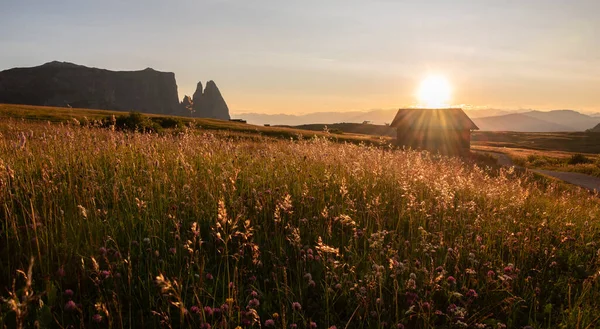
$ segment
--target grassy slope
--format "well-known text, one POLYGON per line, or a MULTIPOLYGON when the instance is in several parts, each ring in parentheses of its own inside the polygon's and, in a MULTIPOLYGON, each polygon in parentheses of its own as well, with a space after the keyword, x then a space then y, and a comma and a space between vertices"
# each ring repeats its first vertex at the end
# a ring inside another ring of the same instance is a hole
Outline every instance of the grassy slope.
POLYGON ((30 327, 36 319, 43 326, 92 326, 197 327, 217 326, 227 322, 230 328, 254 321, 288 328, 292 322, 305 329, 313 321, 319 327, 371 328, 402 324, 409 328, 498 327, 498 322, 517 329, 529 324, 535 328, 595 327, 600 313, 599 271, 600 207, 598 199, 576 190, 559 190, 551 183, 541 183, 524 176, 486 170, 455 158, 429 157, 418 152, 386 151, 377 148, 315 140, 239 139, 233 128, 217 131, 189 130, 177 135, 142 134, 89 127, 10 121, 0 123, 0 294, 8 300, 0 306, 0 326, 15 327, 15 312, 10 309, 25 292, 29 293, 22 301, 30 316, 22 319, 30 327), (17 270, 26 270, 31 256, 35 258, 30 289, 17 270), (42 293, 42 305, 30 293, 42 293), (12 279, 19 290, 10 295, 12 279))
MULTIPOLYGON (((256 134, 273 137, 284 138, 297 138, 301 135, 305 137, 317 136, 331 138, 338 141, 356 143, 383 144, 389 141, 389 139, 357 134, 346 134, 342 135, 326 134, 321 131, 316 132, 305 130, 282 127, 268 127, 246 124, 238 122, 199 118, 175 117, 185 122, 192 122, 196 125, 204 129, 217 130, 224 130, 232 132, 256 134)), ((67 122, 73 119, 83 120, 85 117, 89 120, 101 120, 112 115, 119 116, 128 114, 124 112, 71 108, 49 107, 24 105, 0 104, 0 118, 22 119, 31 121, 67 122)), ((143 114, 150 117, 157 117, 161 115, 149 114, 143 114)))

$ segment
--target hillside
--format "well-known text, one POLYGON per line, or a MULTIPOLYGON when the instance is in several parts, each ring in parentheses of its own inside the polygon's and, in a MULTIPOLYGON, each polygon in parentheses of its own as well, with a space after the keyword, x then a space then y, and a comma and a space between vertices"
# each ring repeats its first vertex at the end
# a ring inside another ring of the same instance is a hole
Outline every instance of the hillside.
POLYGON ((1 327, 21 328, 96 328, 111 327, 178 328, 417 328, 486 328, 594 328, 600 309, 600 290, 594 288, 600 269, 597 259, 600 207, 596 195, 508 171, 500 171, 462 159, 315 139, 274 139, 256 134, 242 139, 237 131, 197 129, 182 130, 174 134, 146 134, 81 124, 51 124, 13 119, 0 121, 0 201, 2 205, 0 251, 1 327), (28 316, 16 320, 10 304, 28 310, 28 316), (574 303, 564 302, 567 295, 574 303))
POLYGON ((483 131, 504 131, 527 132, 545 132, 568 131, 576 131, 571 127, 552 122, 546 121, 520 113, 517 114, 510 114, 492 117, 474 118, 472 119, 479 128, 483 131))
POLYGON ((587 115, 571 110, 554 110, 545 112, 541 111, 532 111, 523 113, 524 115, 541 120, 565 126, 571 129, 571 131, 583 131, 596 124, 600 123, 600 118, 587 115))
MULTIPOLYGON (((315 131, 296 129, 289 127, 267 127, 232 121, 204 118, 195 118, 175 116, 167 116, 152 114, 144 114, 149 118, 172 118, 180 122, 182 126, 191 124, 200 129, 207 129, 280 138, 290 139, 296 139, 300 137, 307 138, 314 136, 323 137, 343 142, 375 144, 380 144, 389 142, 389 140, 382 140, 376 137, 350 133, 342 135, 334 134, 326 134, 321 130, 315 131)), ((112 116, 123 116, 128 114, 118 111, 93 110, 87 109, 35 106, 7 104, 0 104, 0 120, 22 120, 44 122, 72 122, 74 118, 81 122, 107 119, 112 116)))

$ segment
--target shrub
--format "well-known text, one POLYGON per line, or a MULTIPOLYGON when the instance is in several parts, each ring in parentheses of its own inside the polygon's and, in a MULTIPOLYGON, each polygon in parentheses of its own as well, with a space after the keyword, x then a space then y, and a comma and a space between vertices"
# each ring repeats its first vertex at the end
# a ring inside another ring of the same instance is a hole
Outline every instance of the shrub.
POLYGON ((159 132, 162 128, 159 124, 151 120, 147 117, 138 112, 131 112, 127 115, 122 115, 117 117, 115 125, 118 129, 123 130, 134 130, 144 132, 159 132))
POLYGON ((154 117, 150 119, 151 121, 157 124, 161 127, 166 129, 183 127, 185 125, 183 121, 179 119, 170 117, 154 117))
POLYGON ((572 165, 585 164, 592 163, 593 161, 584 155, 582 154, 575 154, 571 156, 568 161, 568 164, 572 165))

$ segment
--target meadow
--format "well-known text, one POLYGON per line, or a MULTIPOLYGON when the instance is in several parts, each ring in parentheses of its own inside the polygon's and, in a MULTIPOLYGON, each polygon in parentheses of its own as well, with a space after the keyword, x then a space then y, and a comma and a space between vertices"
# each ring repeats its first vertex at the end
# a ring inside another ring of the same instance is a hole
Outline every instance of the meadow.
POLYGON ((158 133, 142 133, 71 120, 53 123, 5 119, 0 125, 0 328, 119 328, 123 327, 158 328, 594 328, 600 326, 600 206, 598 197, 577 189, 569 189, 500 168, 489 167, 474 160, 446 157, 389 147, 334 141, 326 136, 279 138, 243 131, 200 129, 192 125, 158 133))

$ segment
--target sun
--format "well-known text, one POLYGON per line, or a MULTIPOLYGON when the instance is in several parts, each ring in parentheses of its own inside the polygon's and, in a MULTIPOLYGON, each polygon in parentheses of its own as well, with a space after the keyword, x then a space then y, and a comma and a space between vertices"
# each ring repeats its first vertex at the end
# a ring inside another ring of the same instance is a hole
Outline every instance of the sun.
POLYGON ((438 75, 432 75, 427 77, 421 82, 418 93, 419 106, 430 108, 448 107, 451 96, 451 85, 445 77, 438 75))

